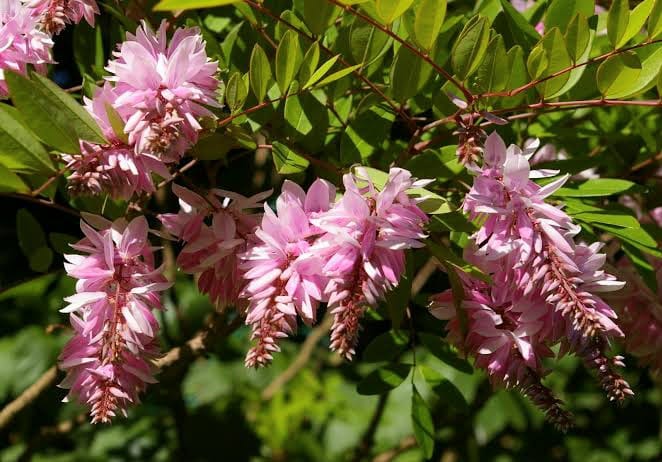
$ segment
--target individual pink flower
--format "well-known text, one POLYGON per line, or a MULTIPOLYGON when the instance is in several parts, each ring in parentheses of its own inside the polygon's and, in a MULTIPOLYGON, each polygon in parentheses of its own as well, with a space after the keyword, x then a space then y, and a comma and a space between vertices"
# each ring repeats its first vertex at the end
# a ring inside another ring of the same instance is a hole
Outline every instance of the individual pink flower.
POLYGON ((127 120, 125 128, 130 146, 135 146, 136 152, 152 154, 167 163, 179 160, 186 150, 197 141, 201 128, 200 119, 215 115, 204 106, 219 107, 215 94, 219 83, 216 77, 218 70, 217 62, 211 61, 206 54, 204 41, 198 28, 180 28, 175 31, 169 43, 166 34, 168 23, 163 21, 157 32, 153 32, 145 22, 137 30, 135 35, 127 33, 127 40, 121 44, 106 68, 112 75, 106 79, 115 83, 116 99, 114 107, 127 120))
POLYGON ((364 172, 359 168, 359 176, 348 174, 343 179, 346 190, 342 198, 331 209, 311 221, 326 233, 316 244, 316 253, 325 259, 323 271, 331 278, 325 291, 334 321, 331 334, 331 348, 348 359, 352 359, 360 328, 360 321, 366 307, 374 306, 384 297, 385 293, 397 285, 405 269, 405 257, 404 250, 423 246, 421 240, 426 237, 423 228, 429 219, 406 193, 409 188, 422 186, 425 182, 415 182, 407 170, 392 168, 384 186, 379 192, 364 172))
POLYGON ((0 0, 0 98, 8 97, 9 93, 4 76, 4 71, 11 71, 26 75, 29 65, 33 65, 38 72, 45 74, 47 69, 46 65, 53 62, 51 56, 53 43, 49 35, 38 29, 38 21, 33 15, 31 9, 22 4, 20 0, 0 0))
POLYGON ((198 286, 201 292, 209 295, 211 300, 220 310, 229 305, 237 306, 240 302, 238 297, 243 285, 239 255, 246 251, 246 245, 250 235, 258 225, 259 217, 251 211, 262 207, 262 201, 272 193, 268 191, 248 197, 229 191, 213 189, 205 198, 179 185, 174 184, 172 190, 179 197, 180 211, 176 214, 161 214, 159 218, 167 231, 185 244, 177 259, 177 264, 185 273, 198 275, 198 286))
POLYGON ((610 359, 606 355, 610 339, 624 335, 615 323, 616 313, 596 294, 620 289, 624 284, 603 271, 606 255, 599 253, 600 244, 587 245, 574 242, 579 229, 564 211, 545 202, 546 198, 564 184, 567 175, 541 186, 530 180, 555 175, 555 171, 531 171, 528 160, 535 152, 536 144, 530 144, 523 151, 512 145, 507 148, 499 136, 493 132, 486 140, 482 167, 469 166, 475 175, 474 184, 465 198, 464 207, 470 218, 482 225, 472 237, 474 244, 466 249, 464 258, 492 277, 492 286, 479 285, 480 291, 476 293, 476 283, 464 277, 465 291, 471 295, 470 300, 484 298, 481 314, 482 323, 474 322, 477 332, 468 331, 467 340, 458 331, 458 322, 449 321, 450 339, 469 353, 476 356, 478 365, 487 369, 495 383, 522 388, 521 379, 512 380, 525 372, 542 377, 543 372, 532 363, 529 354, 538 351, 549 352, 548 347, 561 342, 562 352, 572 351, 582 358, 587 366, 595 370, 610 399, 621 401, 633 393, 628 385, 614 370, 614 366, 622 366, 622 358, 618 356, 610 359), (485 313, 496 313, 501 321, 508 320, 506 332, 500 326, 496 331, 485 327, 485 322, 495 316, 485 317, 485 313), (536 330, 532 331, 530 320, 535 320, 536 330), (482 358, 483 351, 490 353, 487 359, 482 358), (510 379, 504 381, 504 370, 510 379), (506 348, 509 341, 515 348, 506 348), (522 317, 511 314, 522 312, 522 317))
POLYGON ((108 422, 120 411, 125 415, 127 407, 139 401, 139 395, 149 383, 154 383, 154 369, 150 361, 159 354, 157 334, 160 326, 151 311, 161 308, 159 293, 171 285, 154 265, 153 249, 148 242, 148 222, 141 216, 128 223, 122 219, 111 223, 99 217, 90 217, 90 222, 100 227, 99 231, 81 220, 81 228, 86 237, 72 246, 79 254, 65 255, 67 274, 77 279, 75 295, 65 298, 69 304, 60 311, 70 314, 74 335, 65 347, 59 359, 59 367, 68 374, 60 386, 70 390, 66 399, 72 398, 89 407, 93 423, 108 422))
POLYGON ((324 299, 323 290, 328 280, 323 271, 324 261, 314 250, 312 246, 322 231, 311 222, 318 216, 328 211, 335 197, 335 187, 326 181, 317 179, 306 193, 295 183, 286 181, 277 200, 275 213, 266 204, 260 227, 255 230, 254 241, 250 242, 247 250, 241 257, 243 261, 241 266, 246 282, 242 295, 249 300, 246 323, 252 327, 252 337, 257 343, 246 355, 246 365, 250 367, 264 366, 271 361, 273 353, 279 351, 278 341, 296 330, 298 316, 308 324, 314 323, 319 302, 324 299))
POLYGON ((156 156, 146 153, 137 153, 127 142, 126 136, 121 132, 121 128, 113 128, 109 116, 110 110, 122 125, 126 121, 112 108, 118 96, 115 90, 108 82, 103 87, 97 89, 93 99, 85 98, 85 107, 99 125, 108 143, 101 145, 80 140, 80 154, 63 155, 63 159, 72 173, 68 178, 68 185, 71 193, 96 195, 107 192, 112 198, 127 199, 137 193, 150 193, 155 191, 152 175, 155 173, 164 178, 168 178, 170 173, 163 161, 156 156))
POLYGON ((23 0, 26 5, 33 10, 33 14, 37 16, 43 29, 50 34, 58 34, 69 24, 77 24, 84 18, 90 26, 94 27, 95 21, 95 15, 100 13, 98 6, 95 0, 23 0))

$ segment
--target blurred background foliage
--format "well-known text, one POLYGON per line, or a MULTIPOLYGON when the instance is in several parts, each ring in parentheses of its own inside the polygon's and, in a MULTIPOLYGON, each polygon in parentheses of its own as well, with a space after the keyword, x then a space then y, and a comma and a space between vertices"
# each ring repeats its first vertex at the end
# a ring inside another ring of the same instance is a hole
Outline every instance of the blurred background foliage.
MULTIPOLYGON (((243 326, 194 361, 164 372, 126 419, 117 419, 112 426, 90 425, 81 406, 60 403, 65 391, 52 387, 21 412, 0 435, 0 461, 327 461, 364 460, 408 462, 427 460, 413 435, 418 431, 432 431, 432 461, 548 461, 594 462, 662 460, 662 396, 658 387, 630 356, 625 376, 637 394, 623 409, 609 404, 593 379, 573 356, 562 359, 545 381, 576 415, 577 426, 566 435, 555 431, 528 401, 515 392, 492 391, 483 372, 473 370, 440 340, 444 325, 427 314, 427 296, 450 287, 446 275, 435 271, 410 301, 404 293, 412 321, 410 332, 392 331, 392 307, 402 305, 397 292, 367 317, 354 363, 344 362, 329 351, 326 335, 307 349, 313 331, 305 326, 286 342, 270 368, 256 371, 243 368, 249 330, 243 326), (417 367, 384 373, 395 355, 401 364, 411 364, 415 353, 417 367), (376 397, 359 394, 357 389, 383 386, 392 390, 376 397), (293 364, 303 366, 291 374, 293 364)), ((344 78, 310 96, 293 99, 299 106, 273 104, 237 120, 223 133, 202 141, 193 155, 208 162, 187 171, 187 182, 210 184, 247 194, 281 185, 284 174, 304 185, 317 175, 337 180, 333 171, 303 161, 288 146, 307 151, 340 167, 359 161, 384 170, 408 145, 411 135, 406 123, 355 79, 344 78), (273 136, 274 163, 251 136, 259 130, 273 136), (336 105, 331 110, 318 110, 324 97, 336 105), (300 114, 306 114, 307 128, 301 126, 300 114)), ((62 298, 73 293, 73 281, 63 275, 61 254, 79 234, 77 216, 35 200, 3 196, 0 259, 0 402, 13 400, 53 364, 69 333, 61 309, 62 298)), ((652 178, 655 162, 632 169, 660 151, 660 108, 619 107, 543 113, 539 117, 516 119, 499 131, 511 143, 537 137, 569 152, 569 159, 549 163, 573 174, 594 166, 604 177, 625 178, 638 184, 630 193, 644 198, 648 209, 662 204, 659 179, 652 178)), ((65 89, 82 83, 84 93, 103 76, 103 67, 115 44, 136 27, 136 19, 148 13, 155 25, 162 16, 150 12, 154 2, 107 0, 95 29, 83 24, 68 28, 57 38, 51 78, 65 89)), ((269 10, 317 36, 324 31, 326 44, 379 85, 394 84, 397 52, 391 39, 350 15, 341 15, 333 25, 314 23, 321 2, 273 0, 264 2, 269 10)), ((208 42, 208 53, 220 62, 226 84, 247 81, 254 43, 275 55, 258 24, 266 24, 266 35, 280 42, 288 29, 242 5, 185 12, 179 23, 200 26, 208 42)), ((448 14, 431 53, 438 64, 448 66, 451 46, 469 15, 483 14, 504 38, 509 49, 522 41, 529 53, 536 42, 525 35, 552 3, 559 12, 569 2, 537 2, 519 36, 500 1, 448 1, 448 14)), ((180 274, 165 299, 167 310, 160 314, 163 352, 183 343, 202 328, 214 309, 191 278, 180 274)), ((450 89, 439 76, 401 56, 398 74, 412 69, 419 81, 388 89, 389 97, 407 102, 407 113, 433 120, 456 111, 442 91, 450 89)), ((443 146, 423 152, 404 164, 418 177, 437 177, 438 192, 457 205, 458 189, 471 180, 455 159, 454 125, 435 131, 443 146)), ((46 194, 76 207, 113 217, 123 215, 127 204, 105 199, 70 199, 63 180, 48 189, 46 194)), ((461 246, 468 230, 458 214, 436 215, 431 226, 461 246)), ((595 98, 597 65, 589 65, 569 93, 571 99, 595 98)), ((246 87, 230 100, 224 117, 260 103, 246 87)), ((159 193, 144 205, 153 211, 176 210, 174 199, 159 193)), ((489 107, 510 107, 539 100, 533 89, 517 98, 495 101, 489 107)), ((410 279, 425 267, 429 255, 421 250, 410 254, 410 279)), ((595 37, 592 54, 611 49, 606 34, 595 37)), ((275 84, 266 96, 280 97, 275 84)), ((301 60, 310 46, 302 41, 301 60)), ((605 14, 596 17, 604 30, 605 14)), ((595 231, 586 222, 586 237, 595 231)), ((643 91, 655 95, 653 84, 643 91)), ((178 249, 165 251, 166 260, 178 249)), ((31 186, 43 183, 32 177, 31 186)))

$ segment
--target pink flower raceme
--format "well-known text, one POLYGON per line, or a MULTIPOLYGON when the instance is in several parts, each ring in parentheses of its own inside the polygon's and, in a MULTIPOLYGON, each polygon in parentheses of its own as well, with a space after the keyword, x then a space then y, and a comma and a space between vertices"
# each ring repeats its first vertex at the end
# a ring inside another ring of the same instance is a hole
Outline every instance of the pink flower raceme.
POLYGON ((90 221, 101 226, 98 231, 81 220, 81 228, 86 237, 71 247, 82 253, 66 255, 65 269, 69 275, 77 279, 76 294, 64 299, 70 304, 62 312, 69 313, 74 335, 61 353, 59 366, 68 373, 60 387, 71 389, 67 398, 74 398, 89 407, 93 423, 110 421, 118 411, 126 414, 127 407, 139 401, 139 395, 149 383, 155 382, 151 360, 159 354, 157 334, 159 326, 151 310, 161 308, 159 293, 172 285, 162 276, 160 268, 154 269, 153 250, 147 238, 148 226, 144 217, 137 217, 129 223, 121 219, 111 223, 97 217, 90 221))
POLYGON ((330 279, 325 290, 329 307, 334 316, 331 338, 331 348, 348 359, 352 359, 360 328, 360 320, 366 307, 375 306, 385 293, 397 285, 404 271, 405 265, 404 250, 424 246, 421 242, 426 236, 423 230, 427 217, 407 194, 409 188, 422 186, 425 182, 414 182, 409 172, 403 169, 391 168, 388 179, 381 191, 377 191, 365 174, 360 177, 350 174, 344 175, 345 195, 331 209, 313 219, 312 223, 326 233, 316 244, 316 253, 325 259, 323 270, 330 279), (359 187, 357 180, 364 185, 359 187))
POLYGON ((33 14, 37 16, 42 27, 50 34, 58 34, 68 24, 77 24, 84 18, 92 28, 95 22, 95 15, 99 13, 99 9, 95 0, 24 0, 24 2, 29 8, 33 9, 33 14))
POLYGON ((262 206, 262 201, 271 194, 271 190, 248 198, 233 192, 217 189, 213 189, 205 198, 181 186, 173 185, 173 192, 179 197, 180 209, 177 214, 163 214, 159 216, 166 230, 185 244, 178 257, 177 264, 185 273, 198 275, 198 286, 201 292, 209 294, 212 301, 221 309, 229 305, 239 305, 238 296, 243 284, 240 268, 240 260, 239 255, 246 251, 247 240, 258 224, 258 216, 249 212, 262 206))
MULTIPOLYGON (((451 337, 462 348, 480 358, 478 364, 488 369, 494 382, 525 389, 530 382, 519 379, 531 373, 542 376, 536 351, 549 354, 547 347, 560 342, 564 351, 571 350, 583 358, 588 367, 595 369, 610 399, 621 400, 632 393, 626 382, 613 370, 613 365, 622 365, 620 356, 610 359, 604 355, 610 338, 624 335, 614 322, 617 314, 595 293, 620 289, 624 285, 601 269, 606 255, 598 253, 600 244, 587 245, 575 243, 574 237, 580 230, 562 210, 546 203, 545 199, 566 182, 567 175, 541 187, 529 179, 550 176, 557 172, 530 170, 528 159, 535 152, 535 146, 528 147, 524 152, 512 144, 508 149, 495 132, 486 140, 483 167, 471 166, 476 176, 473 186, 465 198, 464 209, 471 218, 480 222, 482 227, 472 236, 475 245, 465 251, 465 258, 493 277, 493 286, 479 286, 479 294, 492 302, 479 302, 501 317, 498 330, 507 330, 495 339, 477 324, 477 337, 469 330, 466 343, 458 332, 458 323, 450 321, 451 337), (509 337, 516 348, 493 349, 495 345, 503 346, 509 337), (534 333, 530 324, 532 320, 536 326, 534 333)), ((465 278, 465 289, 475 299, 479 299, 475 283, 465 278)), ((481 319, 496 319, 493 314, 487 318, 483 312, 481 319)))
POLYGON ((145 153, 138 153, 128 144, 124 134, 116 132, 109 118, 109 111, 113 113, 121 124, 125 121, 112 107, 117 99, 117 92, 108 82, 103 87, 97 89, 93 99, 85 98, 86 108, 98 124, 109 144, 100 145, 84 141, 80 142, 81 153, 62 156, 72 174, 68 177, 68 188, 75 194, 95 194, 108 193, 115 198, 128 199, 136 193, 150 193, 155 191, 151 173, 156 173, 165 178, 169 177, 169 172, 165 164, 156 156, 145 153))
POLYGON ((0 98, 8 96, 8 89, 4 77, 4 71, 11 71, 20 73, 24 75, 27 73, 28 65, 33 65, 39 73, 46 73, 46 64, 52 62, 51 53, 53 43, 49 35, 37 29, 38 21, 31 9, 22 4, 20 0, 0 0, 0 98))
POLYGON ((322 231, 312 223, 314 218, 328 211, 335 197, 335 187, 326 181, 318 179, 312 184, 307 193, 294 183, 286 181, 276 203, 276 214, 266 204, 260 227, 255 230, 254 242, 250 243, 247 252, 241 256, 243 262, 241 266, 246 283, 242 296, 248 298, 249 304, 247 312, 246 323, 252 326, 252 337, 257 343, 247 354, 246 365, 250 367, 264 366, 271 361, 273 352, 279 351, 277 341, 296 330, 298 315, 308 324, 314 322, 319 302, 323 299, 323 291, 327 281, 323 271, 324 261, 313 249, 313 244, 322 231))
POLYGON ((191 145, 195 143, 201 130, 200 119, 215 116, 204 106, 219 107, 214 95, 219 83, 215 76, 219 66, 208 58, 202 36, 197 28, 180 28, 175 31, 168 45, 166 34, 168 25, 164 20, 155 34, 144 21, 134 35, 127 33, 127 40, 121 44, 106 68, 112 75, 106 79, 114 83, 117 96, 113 106, 122 116, 127 118, 125 129, 131 145, 140 153, 146 153, 156 156, 166 163, 177 161, 191 145))

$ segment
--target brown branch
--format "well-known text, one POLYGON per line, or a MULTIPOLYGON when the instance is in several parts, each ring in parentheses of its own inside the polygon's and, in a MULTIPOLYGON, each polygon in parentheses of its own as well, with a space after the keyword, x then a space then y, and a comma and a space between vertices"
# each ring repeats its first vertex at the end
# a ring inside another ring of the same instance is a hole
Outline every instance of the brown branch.
POLYGON ((160 189, 175 180, 179 176, 197 164, 198 159, 193 159, 173 173, 170 178, 164 180, 157 185, 157 189, 160 189))
POLYGON ((49 368, 40 378, 26 389, 16 398, 4 407, 0 413, 0 430, 6 427, 18 413, 40 396, 43 392, 54 384, 57 378, 58 372, 56 365, 49 368))
POLYGON ((397 447, 388 450, 380 454, 373 458, 372 462, 390 462, 398 456, 403 453, 417 446, 417 442, 414 436, 411 435, 404 438, 399 442, 397 447))
POLYGON ((36 189, 31 192, 32 197, 37 197, 55 181, 61 177, 69 168, 65 167, 56 172, 56 173, 49 178, 40 186, 36 189))
POLYGON ((604 60, 615 55, 657 43, 661 43, 662 39, 650 40, 646 42, 626 48, 619 49, 591 58, 584 62, 575 64, 555 72, 549 75, 508 91, 504 91, 488 93, 476 96, 476 98, 499 97, 515 96, 546 81, 564 74, 580 67, 604 60))
POLYGON ((8 197, 26 201, 41 205, 55 209, 80 218, 80 213, 76 210, 72 208, 44 199, 34 197, 30 195, 17 193, 0 193, 0 196, 8 197))
POLYGON ((631 172, 634 172, 639 170, 649 165, 659 161, 662 160, 662 152, 659 152, 658 154, 652 157, 642 161, 636 164, 631 168, 631 172))
POLYGON ((323 321, 312 330, 302 345, 296 358, 291 363, 284 372, 277 376, 263 391, 261 396, 263 400, 270 400, 280 389, 297 375, 301 369, 305 367, 316 347, 319 342, 330 329, 333 323, 333 316, 328 314, 323 321))
POLYGON ((469 103, 473 102, 475 97, 466 87, 459 82, 449 73, 430 58, 429 54, 423 53, 393 32, 388 28, 382 25, 367 15, 338 0, 327 0, 331 3, 343 9, 349 13, 359 18, 388 35, 432 66, 436 71, 449 81, 461 91, 469 103))
MULTIPOLYGON (((202 354, 216 341, 227 336, 236 330, 243 322, 242 317, 237 317, 227 325, 223 323, 224 318, 215 312, 211 320, 206 327, 189 340, 184 345, 173 348, 160 358, 152 363, 161 370, 192 359, 202 354)), ((29 405, 54 384, 58 375, 57 365, 53 365, 34 383, 15 399, 5 406, 0 413, 0 430, 4 429, 20 411, 29 405)))

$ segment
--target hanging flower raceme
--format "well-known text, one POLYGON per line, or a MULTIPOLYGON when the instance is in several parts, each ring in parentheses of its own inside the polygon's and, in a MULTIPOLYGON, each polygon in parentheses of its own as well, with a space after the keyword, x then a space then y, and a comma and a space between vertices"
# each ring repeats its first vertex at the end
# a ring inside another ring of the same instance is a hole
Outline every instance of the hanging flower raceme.
POLYGON ((37 17, 42 28, 50 34, 58 34, 69 24, 77 24, 84 18, 90 26, 94 27, 95 21, 95 15, 100 13, 98 6, 95 0, 23 0, 27 7, 33 10, 32 14, 37 17))
POLYGON ((159 292, 172 285, 161 275, 161 268, 154 268, 153 249, 148 242, 148 225, 144 217, 137 217, 129 223, 122 219, 111 223, 98 217, 89 220, 100 228, 96 229, 81 220, 81 228, 86 237, 71 247, 82 254, 66 255, 65 269, 69 275, 77 279, 76 294, 65 299, 70 304, 62 312, 69 313, 74 335, 61 353, 59 366, 68 373, 61 386, 70 390, 67 399, 72 398, 89 407, 93 423, 108 422, 119 412, 125 414, 129 406, 139 401, 139 395, 149 383, 154 383, 152 360, 159 354, 157 334, 160 326, 151 311, 161 308, 159 292))
POLYGON ((273 352, 279 351, 278 340, 289 335, 297 328, 297 315, 308 324, 314 323, 319 302, 323 300, 323 291, 327 281, 323 271, 324 261, 312 246, 322 231, 312 223, 315 218, 328 211, 335 197, 335 187, 326 181, 317 179, 306 193, 295 183, 286 181, 276 202, 276 214, 266 204, 260 227, 255 230, 254 240, 249 244, 247 252, 242 255, 242 270, 247 283, 241 295, 249 300, 246 321, 252 328, 252 338, 257 343, 246 355, 246 365, 250 367, 264 366, 271 361, 273 352))
POLYGON ((174 184, 172 190, 179 197, 180 211, 176 214, 161 214, 159 218, 167 231, 185 244, 178 257, 177 264, 185 273, 198 275, 198 286, 201 292, 209 295, 212 301, 221 309, 229 305, 239 305, 238 297, 243 284, 241 275, 239 255, 246 251, 246 245, 250 235, 258 225, 259 219, 252 211, 262 207, 262 201, 271 194, 271 190, 249 197, 245 197, 233 192, 216 189, 211 190, 205 198, 181 186, 174 184))
POLYGON ((80 144, 81 154, 64 155, 63 159, 72 173, 68 178, 68 187, 73 194, 94 194, 109 193, 113 198, 128 199, 136 193, 150 193, 155 191, 151 173, 156 173, 165 178, 169 177, 169 172, 165 164, 157 157, 149 154, 137 153, 128 143, 126 136, 122 131, 125 120, 113 107, 117 99, 117 92, 108 82, 103 87, 97 89, 93 99, 85 98, 85 107, 98 124, 108 143, 103 145, 96 144, 81 140, 80 144))
POLYGON ((353 356, 360 328, 360 322, 366 307, 374 307, 387 292, 397 285, 405 269, 405 249, 423 247, 421 240, 426 237, 423 228, 428 218, 407 194, 407 189, 423 186, 427 181, 415 182, 408 171, 392 167, 385 186, 379 192, 365 173, 358 169, 359 176, 348 174, 344 176, 345 194, 330 210, 313 219, 312 223, 326 233, 316 244, 315 254, 321 255, 325 261, 323 271, 330 279, 325 290, 329 308, 334 316, 334 322, 331 334, 331 348, 350 360, 353 356))
POLYGON ((175 31, 169 43, 166 34, 168 23, 163 21, 157 32, 153 32, 144 21, 134 34, 127 34, 127 40, 121 44, 106 68, 112 75, 106 79, 114 83, 117 96, 114 107, 127 121, 124 129, 128 136, 128 141, 138 152, 153 155, 167 163, 178 161, 186 150, 197 141, 199 133, 202 129, 201 118, 213 118, 214 114, 204 106, 219 107, 215 94, 219 83, 216 77, 219 65, 209 59, 205 50, 205 43, 198 28, 180 28, 175 31))
POLYGON ((40 73, 46 73, 46 64, 52 63, 51 52, 53 43, 49 35, 38 29, 38 19, 32 14, 32 10, 17 0, 0 0, 0 98, 9 96, 8 88, 4 78, 4 71, 11 71, 26 75, 29 64, 33 66, 40 73))
MULTIPOLYGON (((581 356, 588 367, 595 369, 610 399, 621 401, 633 393, 628 385, 614 370, 615 365, 622 366, 621 357, 607 358, 606 352, 610 338, 624 335, 614 322, 616 314, 596 293, 621 289, 623 283, 601 270, 606 255, 599 253, 600 244, 587 245, 575 243, 574 237, 580 231, 564 211, 545 202, 546 198, 564 184, 567 175, 541 187, 530 179, 555 175, 554 171, 530 171, 528 159, 535 151, 535 146, 529 146, 523 152, 514 145, 507 148, 497 133, 492 133, 485 143, 483 168, 471 166, 476 176, 473 186, 465 198, 464 209, 471 218, 481 223, 481 227, 472 237, 475 245, 465 251, 465 257, 492 277, 493 285, 481 287, 479 293, 488 301, 480 303, 502 332, 498 340, 490 339, 480 327, 476 332, 469 330, 464 342, 457 322, 449 322, 449 328, 456 331, 450 336, 460 347, 479 358, 478 363, 488 369, 494 382, 525 389, 530 381, 521 378, 532 372, 540 378, 543 372, 538 366, 540 353, 549 354, 547 347, 560 342, 564 352, 570 350, 581 356), (508 336, 516 348, 500 350, 508 336), (501 292, 495 297, 496 288, 501 292)), ((433 307, 443 308, 437 315, 454 318, 456 314, 443 303, 447 295, 433 299, 433 307)), ((474 283, 465 279, 466 291, 476 297, 474 283)))

